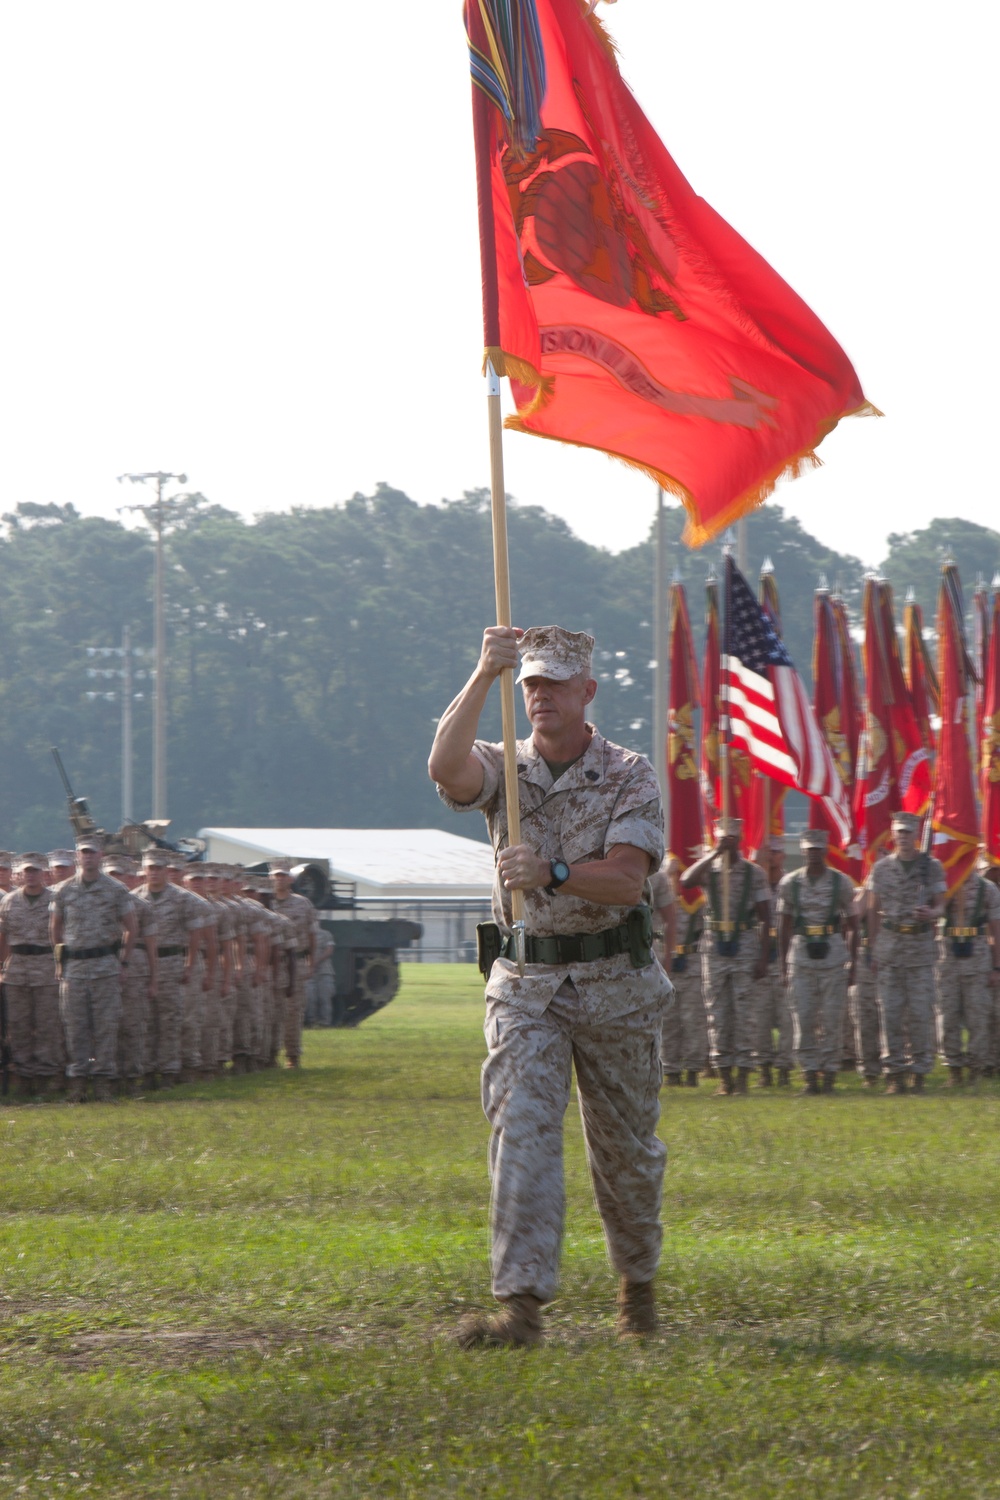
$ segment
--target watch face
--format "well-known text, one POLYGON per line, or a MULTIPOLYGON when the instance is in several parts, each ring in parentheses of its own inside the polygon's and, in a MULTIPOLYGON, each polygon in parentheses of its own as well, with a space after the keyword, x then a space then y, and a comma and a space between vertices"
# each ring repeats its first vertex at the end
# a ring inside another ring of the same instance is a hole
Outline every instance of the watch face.
POLYGON ((568 880, 570 873, 568 865, 563 861, 553 861, 551 865, 552 883, 558 885, 563 883, 568 880))

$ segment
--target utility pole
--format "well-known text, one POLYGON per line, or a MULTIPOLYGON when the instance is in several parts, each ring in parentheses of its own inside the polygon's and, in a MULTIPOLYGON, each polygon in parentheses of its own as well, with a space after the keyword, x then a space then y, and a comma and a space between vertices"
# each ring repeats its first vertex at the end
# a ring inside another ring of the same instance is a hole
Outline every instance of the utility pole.
POLYGON ((130 627, 125 625, 122 632, 123 677, 122 722, 122 825, 133 821, 133 748, 132 703, 133 681, 131 635, 130 627))
POLYGON ((667 549, 665 530, 665 511, 663 488, 658 486, 655 531, 654 584, 653 593, 653 655, 654 665, 652 731, 652 761, 655 768, 665 810, 668 791, 665 762, 667 722, 668 663, 667 581, 666 577, 667 549))
POLYGON ((156 488, 156 502, 148 507, 127 507, 140 510, 152 521, 156 538, 154 596, 154 658, 155 662, 153 746, 153 819, 167 819, 166 734, 166 704, 167 670, 166 661, 163 534, 164 524, 164 485, 173 480, 184 486, 187 482, 187 475, 156 471, 118 476, 119 482, 154 483, 156 488))

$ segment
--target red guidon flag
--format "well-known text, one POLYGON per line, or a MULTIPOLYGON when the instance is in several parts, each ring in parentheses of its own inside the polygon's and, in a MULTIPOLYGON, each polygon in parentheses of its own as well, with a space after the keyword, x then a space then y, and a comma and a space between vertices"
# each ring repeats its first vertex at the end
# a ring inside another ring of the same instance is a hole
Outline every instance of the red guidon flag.
POLYGON ((904 676, 925 750, 931 755, 935 748, 933 731, 931 725, 931 714, 938 712, 939 699, 937 678, 928 656, 923 636, 922 610, 910 591, 904 607, 904 676))
MULTIPOLYGON (((686 868, 699 858, 704 841, 703 817, 696 738, 695 715, 699 705, 697 673, 685 591, 681 583, 673 583, 669 594, 669 651, 670 669, 666 768, 669 791, 669 826, 667 832, 667 852, 686 868)), ((701 889, 680 889, 679 903, 689 915, 705 902, 701 889)))
POLYGON ((824 802, 837 830, 837 842, 846 846, 852 833, 851 813, 844 787, 792 660, 767 615, 756 600, 730 556, 726 560, 726 612, 722 667, 722 691, 730 738, 744 747, 754 769, 824 802))
POLYGON ((982 836, 986 854, 992 863, 1000 865, 1000 591, 993 593, 992 610, 992 627, 990 631, 983 692, 983 708, 979 765, 982 812, 982 836))
POLYGON ((850 360, 810 308, 686 181, 620 76, 612 44, 587 0, 465 0, 474 82, 492 104, 489 135, 481 140, 480 173, 492 190, 480 196, 485 285, 495 284, 498 317, 487 321, 487 354, 498 374, 508 374, 518 413, 507 424, 518 430, 606 452, 638 468, 681 499, 688 512, 687 543, 698 546, 767 498, 778 480, 819 462, 814 449, 845 415, 872 413, 850 360), (483 225, 483 203, 492 208, 493 226, 483 225))
POLYGON ((916 715, 905 682, 897 635, 891 586, 883 581, 880 585, 880 613, 881 635, 889 684, 889 723, 891 727, 891 752, 894 759, 902 809, 922 814, 928 810, 931 788, 930 763, 916 715))
MULTIPOLYGON (((816 719, 834 761, 848 800, 852 798, 858 735, 856 716, 857 699, 852 646, 847 630, 843 601, 832 599, 826 587, 816 591, 814 604, 813 703, 816 719)), ((830 836, 829 862, 856 881, 860 880, 861 868, 857 854, 838 847, 840 830, 822 802, 817 800, 810 804, 809 827, 827 831, 830 836)))
POLYGON ((884 641, 884 622, 881 593, 884 585, 872 575, 865 579, 863 603, 864 636, 863 655, 866 686, 866 705, 863 730, 859 742, 855 783, 854 814, 865 875, 875 862, 879 848, 888 840, 892 813, 900 808, 897 773, 891 746, 891 726, 889 722, 891 699, 890 672, 888 662, 889 645, 884 641))
POLYGON ((718 815, 721 809, 720 760, 719 755, 721 694, 720 674, 721 660, 721 642, 718 585, 714 575, 706 581, 706 626, 702 696, 701 788, 706 819, 710 824, 718 815))
POLYGON ((942 570, 937 619, 941 718, 932 810, 932 852, 945 868, 949 900, 973 870, 978 855, 979 823, 975 792, 975 778, 969 739, 970 711, 974 711, 975 679, 966 647, 961 593, 956 566, 948 563, 942 570))

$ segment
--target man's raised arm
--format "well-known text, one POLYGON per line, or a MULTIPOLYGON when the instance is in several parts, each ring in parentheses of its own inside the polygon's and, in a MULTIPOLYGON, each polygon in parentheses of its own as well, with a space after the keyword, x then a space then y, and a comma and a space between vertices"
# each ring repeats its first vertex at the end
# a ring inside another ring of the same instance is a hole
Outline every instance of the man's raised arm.
POLYGON ((461 804, 474 802, 483 788, 484 772, 483 765, 473 751, 480 718, 493 682, 505 668, 518 668, 517 643, 523 632, 516 628, 495 626, 485 629, 479 663, 465 686, 449 706, 439 721, 428 763, 429 776, 456 802, 461 804))

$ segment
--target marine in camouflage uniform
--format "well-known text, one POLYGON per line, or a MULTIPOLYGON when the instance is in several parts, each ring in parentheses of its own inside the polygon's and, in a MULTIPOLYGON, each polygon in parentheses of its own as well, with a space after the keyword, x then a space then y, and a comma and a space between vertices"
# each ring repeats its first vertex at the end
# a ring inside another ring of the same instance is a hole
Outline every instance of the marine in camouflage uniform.
POLYGON ((294 978, 291 995, 285 995, 282 1017, 282 1044, 285 1050, 287 1066, 298 1067, 300 1062, 302 1029, 305 1011, 305 988, 314 968, 317 927, 316 910, 308 899, 293 892, 290 860, 278 859, 270 862, 269 867, 273 889, 272 910, 293 923, 296 937, 294 978))
POLYGON ((753 990, 755 1013, 755 1060, 760 1072, 760 1082, 763 1087, 772 1086, 773 1070, 777 1069, 779 1085, 783 1086, 789 1083, 793 1051, 793 1028, 790 996, 782 978, 778 961, 778 888, 784 872, 785 847, 783 838, 775 836, 762 853, 761 863, 767 876, 769 897, 769 962, 766 974, 754 983, 753 990))
POLYGON ((867 1087, 873 1087, 881 1080, 881 1043, 876 980, 871 965, 871 952, 867 935, 867 891, 862 887, 856 889, 854 895, 854 909, 857 926, 854 977, 848 988, 848 1010, 854 1037, 855 1066, 862 1076, 867 1087))
POLYGON ((883 1045, 882 1066, 887 1078, 887 1093, 906 1093, 906 1071, 911 1070, 914 1092, 923 1092, 923 1079, 933 1066, 934 984, 935 941, 933 925, 941 910, 947 882, 940 862, 916 849, 920 819, 912 813, 894 814, 891 826, 896 851, 874 865, 867 878, 869 938, 876 978, 883 1045))
POLYGON ((965 880, 945 907, 944 922, 938 938, 937 998, 938 1046, 949 1069, 949 1082, 954 1086, 962 1083, 962 1068, 967 1066, 969 1081, 974 1083, 989 1065, 993 1018, 1000 970, 1000 890, 975 871, 965 880), (967 1050, 963 1045, 963 1026, 967 1032, 967 1050))
POLYGON ((145 1057, 152 1004, 156 989, 156 945, 157 929, 155 912, 134 894, 138 879, 131 861, 126 856, 112 855, 103 860, 103 872, 123 885, 130 892, 137 924, 137 939, 133 947, 129 963, 122 974, 122 1012, 119 1026, 117 1075, 122 1089, 133 1097, 140 1092, 145 1071, 145 1057))
POLYGON ((182 1063, 181 1036, 186 999, 197 974, 196 960, 211 913, 206 902, 187 888, 170 883, 167 877, 171 856, 155 847, 142 854, 144 881, 132 894, 154 910, 157 927, 157 991, 150 1010, 142 1070, 148 1086, 172 1087, 180 1081, 182 1063))
POLYGON ((58 985, 53 948, 49 931, 49 890, 45 882, 47 856, 30 852, 19 857, 16 867, 22 884, 0 899, 0 959, 3 963, 11 1069, 21 1093, 26 1095, 42 1091, 55 1095, 62 1086, 64 1059, 58 985))
POLYGON ((739 854, 743 820, 731 818, 717 820, 714 830, 718 844, 681 875, 682 888, 701 887, 706 894, 707 918, 701 948, 703 988, 708 1015, 710 1059, 720 1078, 719 1094, 745 1093, 754 1062, 756 1038, 755 1025, 754 985, 765 978, 769 959, 770 935, 770 908, 769 889, 764 871, 739 854), (725 913, 725 878, 720 864, 724 859, 728 870, 729 912, 725 913))
POLYGON ((690 912, 677 897, 681 862, 671 856, 652 879, 652 900, 663 934, 659 954, 662 965, 671 978, 675 998, 665 1013, 661 1033, 661 1060, 666 1084, 697 1087, 700 1073, 708 1064, 708 1038, 706 1010, 702 988, 700 945, 704 927, 703 900, 690 912))
POLYGON ((588 1163, 611 1262, 619 1274, 619 1332, 642 1335, 655 1327, 653 1281, 661 1249, 660 1209, 666 1150, 658 1137, 661 1025, 672 987, 650 948, 649 877, 663 859, 663 822, 658 786, 649 761, 605 740, 584 716, 598 686, 589 673, 593 638, 549 625, 522 633, 502 626, 486 630, 477 671, 440 720, 428 768, 445 803, 456 810, 482 810, 498 862, 492 908, 506 945, 512 940, 512 890, 523 891, 527 953, 523 977, 507 951, 488 967, 485 1029, 488 1051, 482 1074, 483 1107, 492 1127, 490 1149, 493 1292, 505 1307, 493 1317, 470 1320, 459 1332, 462 1345, 536 1343, 541 1336, 540 1307, 556 1294, 564 1219, 563 1128, 574 1064, 588 1163), (475 738, 493 679, 516 663, 519 650, 525 704, 533 733, 516 751, 522 842, 509 846, 501 747, 475 738))
POLYGON ((121 1011, 121 977, 136 937, 137 924, 129 894, 122 885, 100 873, 101 847, 97 840, 88 836, 77 841, 78 874, 51 890, 50 939, 56 949, 61 982, 60 997, 68 1054, 69 1102, 83 1101, 88 1077, 94 1080, 94 1097, 104 1103, 112 1099, 111 1082, 116 1075, 118 1029, 121 1011))
POLYGON ((853 930, 853 885, 848 877, 826 865, 828 836, 825 830, 807 829, 799 841, 807 860, 806 866, 784 877, 779 886, 780 951, 782 976, 789 989, 794 1020, 795 1061, 806 1076, 806 1092, 819 1093, 821 1073, 823 1092, 832 1092, 841 1063, 850 953, 844 934, 845 923, 853 930))

